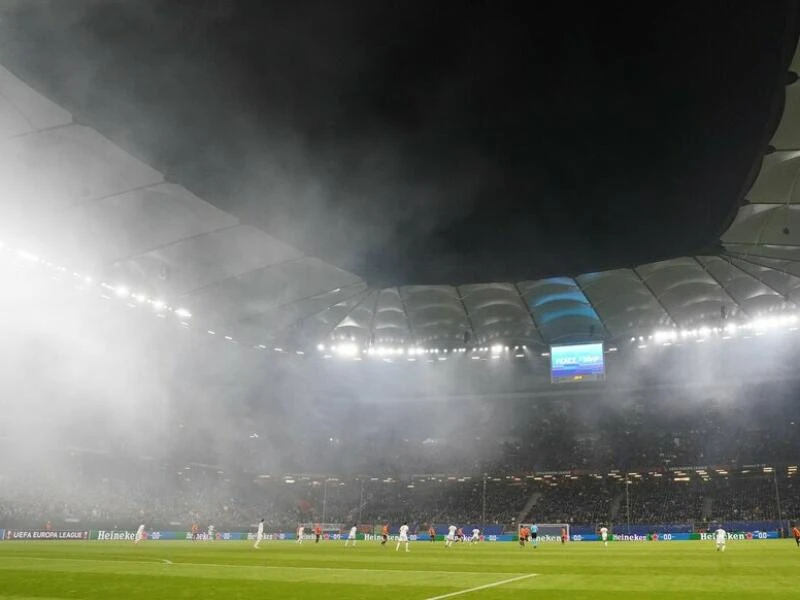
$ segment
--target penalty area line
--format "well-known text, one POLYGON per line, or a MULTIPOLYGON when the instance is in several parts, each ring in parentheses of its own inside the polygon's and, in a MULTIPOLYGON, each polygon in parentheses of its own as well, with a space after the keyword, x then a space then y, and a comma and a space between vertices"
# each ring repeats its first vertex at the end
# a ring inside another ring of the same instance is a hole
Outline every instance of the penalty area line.
POLYGON ((428 598, 425 600, 442 600, 453 597, 478 591, 504 585, 529 578, 535 577, 539 574, 529 574, 488 584, 437 596, 428 598))

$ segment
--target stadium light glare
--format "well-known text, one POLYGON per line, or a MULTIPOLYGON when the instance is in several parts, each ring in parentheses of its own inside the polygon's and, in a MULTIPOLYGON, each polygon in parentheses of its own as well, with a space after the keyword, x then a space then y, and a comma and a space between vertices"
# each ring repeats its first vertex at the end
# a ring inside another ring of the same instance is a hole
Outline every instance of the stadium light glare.
POLYGON ((184 319, 188 319, 192 317, 192 314, 187 309, 183 308, 179 308, 175 310, 176 317, 177 316, 184 319))
POLYGON ((38 263, 42 260, 36 255, 20 248, 17 252, 17 256, 22 259, 31 262, 38 263))
POLYGON ((350 342, 346 342, 338 345, 335 350, 338 355, 345 357, 354 357, 359 354, 359 350, 358 346, 354 343, 350 342))
POLYGON ((118 297, 122 298, 126 298, 130 295, 130 291, 127 287, 120 285, 113 289, 115 293, 118 297))
POLYGON ((325 345, 320 343, 320 344, 317 345, 317 349, 318 351, 323 352, 325 349, 325 345))

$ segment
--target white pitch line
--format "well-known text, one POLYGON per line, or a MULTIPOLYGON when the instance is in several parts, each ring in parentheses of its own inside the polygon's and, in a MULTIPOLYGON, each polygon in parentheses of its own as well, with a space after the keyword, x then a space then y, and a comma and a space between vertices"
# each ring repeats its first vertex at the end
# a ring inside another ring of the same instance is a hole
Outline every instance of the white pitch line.
POLYGON ((526 575, 488 584, 467 589, 446 594, 425 599, 428 600, 441 600, 473 592, 496 587, 518 581, 537 576, 539 574, 530 574, 526 575))
MULTIPOLYGON (((428 570, 382 569, 348 568, 284 565, 243 564, 221 563, 172 562, 165 559, 159 559, 174 566, 227 568, 242 569, 289 570, 326 571, 335 572, 399 573, 459 575, 488 575, 486 571, 452 571, 428 570)), ((12 556, 6 556, 3 561, 17 560, 22 561, 36 561, 55 562, 53 561, 106 564, 125 564, 154 565, 154 560, 132 560, 80 558, 60 558, 56 559, 44 557, 12 556)), ((530 574, 523 577, 530 577, 530 574)))
POLYGON ((161 559, 164 564, 172 565, 173 564, 172 561, 165 559, 161 559))

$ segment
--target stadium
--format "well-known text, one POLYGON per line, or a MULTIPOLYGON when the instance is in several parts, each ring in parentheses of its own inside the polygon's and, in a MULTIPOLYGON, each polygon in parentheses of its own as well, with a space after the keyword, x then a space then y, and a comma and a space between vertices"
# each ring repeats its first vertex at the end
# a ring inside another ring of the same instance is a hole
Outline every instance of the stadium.
MULTIPOLYGON (((222 125, 213 123, 223 103, 250 111, 233 91, 210 98, 183 81, 215 81, 216 60, 187 56, 153 67, 180 44, 206 44, 235 11, 209 1, 191 7, 148 2, 35 0, 0 4, 0 169, 5 186, 0 203, 0 373, 0 600, 143 598, 371 598, 386 591, 411 599, 544 597, 794 597, 800 548, 800 198, 794 189, 800 177, 800 21, 795 1, 748 9, 721 22, 707 60, 720 61, 723 36, 739 40, 747 27, 752 47, 725 48, 733 57, 758 56, 741 66, 718 64, 721 99, 749 85, 747 134, 736 140, 736 161, 694 164, 723 197, 723 210, 696 205, 698 226, 684 213, 687 241, 700 228, 705 244, 685 243, 686 254, 661 250, 674 232, 657 220, 677 204, 647 214, 640 261, 594 247, 595 235, 568 226, 551 235, 585 244, 572 259, 530 255, 511 259, 517 247, 500 239, 480 263, 481 243, 421 253, 404 211, 427 210, 410 199, 399 216, 390 209, 400 192, 436 196, 438 216, 463 209, 421 185, 395 184, 400 168, 378 184, 351 185, 352 205, 317 204, 326 180, 296 182, 324 169, 310 158, 290 176, 276 165, 298 160, 297 140, 263 155, 252 114, 222 125), (168 87, 152 93, 143 83, 160 76, 196 98, 196 107, 168 87), (385 259, 383 221, 390 221, 399 258, 385 259), (234 153, 223 128, 252 137, 234 153), (392 187, 381 201, 361 198, 382 186, 392 187), (724 76, 738 70, 750 76, 732 82, 724 76), (353 222, 350 209, 375 215, 353 222), (123 66, 120 47, 135 57, 123 66)), ((682 177, 677 158, 651 186, 668 194, 682 177)), ((491 176, 466 158, 462 180, 491 176)), ((383 155, 359 165, 369 172, 387 169, 383 155)), ((706 144, 681 124, 685 146, 706 144)), ((331 15, 312 2, 315 27, 331 15)), ((290 122, 308 106, 294 96, 290 122)), ((716 23, 719 6, 696 18, 716 23)), ((664 106, 682 101, 674 88, 664 106)), ((350 161, 352 147, 333 147, 350 161)), ((562 210, 536 204, 532 213, 562 210)), ((724 117, 719 131, 738 126, 724 117)))

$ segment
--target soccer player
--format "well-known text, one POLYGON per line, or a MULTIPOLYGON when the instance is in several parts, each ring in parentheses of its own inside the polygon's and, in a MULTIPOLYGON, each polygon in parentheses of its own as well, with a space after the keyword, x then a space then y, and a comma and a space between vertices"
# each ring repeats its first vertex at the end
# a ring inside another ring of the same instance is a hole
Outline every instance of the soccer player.
POLYGON ((304 534, 305 527, 301 524, 298 525, 297 534, 297 543, 302 543, 304 534))
POLYGON ((521 548, 524 548, 526 542, 530 534, 530 530, 526 527, 521 527, 519 534, 519 543, 521 548))
POLYGON ((797 547, 800 547, 800 529, 796 524, 792 529, 792 534, 796 542, 797 547))
POLYGON ((321 526, 317 524, 314 529, 315 539, 315 543, 319 543, 322 535, 322 531, 321 526))
POLYGON ((480 531, 477 527, 472 530, 472 536, 470 540, 470 544, 480 542, 480 531))
POLYGON ((196 541, 197 540, 198 532, 198 524, 193 522, 191 526, 191 533, 192 541, 196 541))
POLYGON ((534 549, 538 547, 538 525, 532 524, 529 530, 529 536, 532 546, 534 549))
POLYGON ((382 528, 382 537, 381 546, 385 546, 388 540, 389 530, 389 524, 385 523, 382 528))
POLYGON ((254 548, 258 549, 261 541, 264 539, 264 520, 263 518, 259 521, 254 548))
POLYGON ((451 525, 448 529, 448 533, 446 539, 446 544, 445 542, 446 547, 450 547, 455 541, 457 526, 451 525))
POLYGON ((134 544, 137 544, 144 539, 145 533, 145 525, 141 524, 137 530, 136 534, 135 535, 134 544))
POLYGON ((460 526, 457 530, 456 535, 456 541, 461 542, 463 542, 465 537, 464 534, 463 530, 460 526))
POLYGON ((726 544, 726 534, 725 530, 720 527, 715 532, 716 550, 724 552, 726 544))
POLYGON ((405 551, 409 553, 409 545, 408 534, 409 528, 406 521, 404 522, 399 530, 398 542, 396 547, 396 551, 399 551, 401 544, 405 542, 405 551))
POLYGON ((561 540, 562 544, 565 544, 567 540, 567 532, 566 528, 562 528, 561 531, 561 540))
POLYGON ((600 529, 599 531, 600 531, 601 538, 605 546, 607 547, 608 543, 608 528, 603 525, 600 529))
POLYGON ((348 537, 346 541, 345 546, 348 546, 352 540, 352 547, 356 546, 357 526, 355 523, 350 529, 350 531, 348 537))
POLYGON ((213 525, 209 525, 208 530, 208 541, 214 541, 215 537, 215 528, 213 525))
POLYGON ((436 531, 432 524, 428 529, 428 533, 430 538, 430 542, 435 542, 436 535, 436 531))

